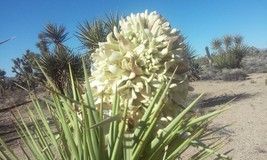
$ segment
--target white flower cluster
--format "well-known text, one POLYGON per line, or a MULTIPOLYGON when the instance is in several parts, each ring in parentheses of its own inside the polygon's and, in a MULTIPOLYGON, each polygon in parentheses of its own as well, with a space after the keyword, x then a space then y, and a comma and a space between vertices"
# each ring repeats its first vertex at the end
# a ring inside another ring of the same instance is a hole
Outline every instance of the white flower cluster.
POLYGON ((100 104, 103 99, 105 109, 110 109, 113 101, 116 89, 121 99, 120 107, 122 110, 125 106, 129 106, 129 116, 135 120, 139 118, 148 106, 161 84, 169 81, 174 70, 178 65, 178 68, 171 85, 166 101, 169 108, 167 112, 172 113, 179 105, 183 104, 187 95, 188 83, 185 72, 188 70, 187 61, 185 57, 183 39, 179 34, 178 29, 171 29, 169 22, 155 12, 149 13, 146 11, 145 13, 137 14, 133 14, 120 21, 121 30, 119 31, 115 26, 113 33, 110 33, 107 37, 107 42, 103 42, 99 43, 99 47, 92 55, 93 67, 90 81, 93 92, 96 99, 96 104, 100 104))

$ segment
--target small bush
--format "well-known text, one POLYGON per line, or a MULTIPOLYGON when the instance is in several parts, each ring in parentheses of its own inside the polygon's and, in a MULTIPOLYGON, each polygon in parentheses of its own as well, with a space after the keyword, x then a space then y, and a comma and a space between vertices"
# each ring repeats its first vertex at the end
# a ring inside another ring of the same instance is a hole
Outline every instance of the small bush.
POLYGON ((200 74, 200 79, 203 80, 217 80, 221 78, 219 78, 220 72, 218 69, 213 68, 209 66, 203 65, 202 68, 202 72, 200 74))
POLYGON ((222 80, 227 81, 232 81, 241 80, 245 80, 247 76, 247 74, 241 69, 223 69, 222 72, 222 80))
POLYGON ((247 76, 246 72, 242 69, 222 69, 222 70, 207 66, 203 66, 203 70, 200 75, 201 80, 215 80, 232 81, 241 80, 245 80, 247 76))
POLYGON ((247 73, 267 73, 267 52, 261 51, 262 52, 255 53, 245 57, 242 61, 242 65, 244 69, 247 73))

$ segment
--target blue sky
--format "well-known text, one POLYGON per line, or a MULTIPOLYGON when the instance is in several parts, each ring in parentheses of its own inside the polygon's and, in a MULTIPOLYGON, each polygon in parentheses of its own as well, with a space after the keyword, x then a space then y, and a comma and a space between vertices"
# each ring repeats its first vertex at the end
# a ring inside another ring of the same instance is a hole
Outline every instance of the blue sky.
POLYGON ((43 29, 46 23, 50 23, 63 24, 69 33, 69 39, 66 44, 75 49, 81 45, 77 38, 74 35, 77 30, 77 25, 85 20, 91 21, 95 18, 104 18, 106 13, 116 12, 116 10, 125 15, 132 13, 143 12, 147 9, 149 12, 156 11, 169 20, 173 28, 178 28, 182 33, 188 37, 187 40, 197 52, 200 55, 205 54, 204 46, 209 46, 212 39, 220 37, 227 34, 239 34, 243 36, 246 44, 260 48, 267 48, 267 0, 203 0, 199 1, 195 0, 143 0, 99 0, 95 1, 83 0, 24 0, 7 0, 1 2, 0 9, 1 20, 0 27, 0 41, 16 35, 16 39, 0 45, 0 68, 5 70, 8 76, 15 75, 10 71, 13 64, 11 60, 17 57, 21 57, 24 52, 28 49, 34 51, 38 51, 35 45, 38 40, 38 35, 43 29))

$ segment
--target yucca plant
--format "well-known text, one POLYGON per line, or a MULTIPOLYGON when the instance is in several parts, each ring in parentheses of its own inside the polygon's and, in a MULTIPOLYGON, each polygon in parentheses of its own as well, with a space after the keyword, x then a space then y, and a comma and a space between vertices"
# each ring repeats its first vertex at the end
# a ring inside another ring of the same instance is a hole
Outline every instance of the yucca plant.
POLYGON ((44 70, 44 71, 50 78, 55 84, 58 89, 63 93, 65 89, 69 89, 70 83, 69 79, 70 79, 68 64, 71 64, 72 68, 72 71, 75 76, 75 77, 79 78, 79 80, 83 79, 83 75, 81 57, 80 55, 75 55, 71 50, 67 49, 63 50, 61 50, 53 52, 44 53, 38 57, 38 61, 41 66, 44 70))
MULTIPOLYGON (((184 152, 192 146, 199 148, 199 152, 191 153, 191 159, 204 159, 212 154, 219 158, 228 158, 224 155, 218 154, 217 150, 224 144, 218 140, 214 145, 204 145, 201 139, 207 136, 206 127, 212 119, 226 108, 201 116, 188 114, 197 100, 184 109, 181 107, 187 95, 188 83, 186 71, 188 70, 188 60, 184 50, 183 38, 179 34, 178 29, 171 29, 169 22, 155 12, 149 14, 147 12, 139 14, 133 14, 120 21, 121 30, 114 26, 114 32, 107 35, 107 42, 99 43, 99 46, 92 55, 93 64, 92 77, 88 77, 85 62, 83 62, 84 75, 85 79, 83 85, 79 84, 78 78, 72 74, 71 64, 69 64, 69 72, 72 92, 72 96, 58 90, 57 86, 37 61, 41 70, 52 88, 51 93, 51 100, 31 95, 35 110, 29 109, 30 119, 34 129, 28 127, 26 121, 21 117, 16 119, 17 130, 26 146, 21 148, 27 159, 89 159, 96 160, 109 159, 113 160, 162 159, 170 159, 181 158, 184 152), (46 102, 46 107, 54 125, 50 127, 46 118, 44 109, 41 105, 41 101, 46 102)), ((0 152, 2 157, 16 159, 16 155, 1 141, 7 152, 0 152)))
POLYGON ((78 27, 78 29, 81 31, 77 33, 77 36, 85 48, 89 49, 91 52, 95 50, 98 46, 98 43, 101 42, 105 41, 106 34, 107 34, 105 29, 104 22, 101 20, 94 20, 92 24, 91 25, 88 21, 84 21, 84 22, 83 26, 81 23, 78 27))
POLYGON ((189 67, 190 69, 188 74, 189 78, 187 78, 191 81, 200 80, 200 76, 199 76, 202 69, 201 68, 200 62, 198 60, 197 62, 197 57, 196 52, 190 44, 186 44, 185 49, 186 54, 188 55, 189 67))
MULTIPOLYGON (((204 145, 201 139, 208 135, 206 132, 206 128, 210 121, 217 115, 226 109, 226 107, 202 116, 190 116, 189 112, 201 96, 200 96, 176 117, 165 127, 158 130, 157 125, 159 121, 159 114, 165 106, 164 100, 171 84, 171 79, 167 84, 163 84, 155 95, 137 127, 131 133, 127 129, 127 106, 124 111, 120 109, 120 99, 118 93, 115 93, 111 117, 106 118, 102 104, 98 109, 93 99, 86 69, 84 70, 86 87, 82 92, 74 78, 76 77, 71 77, 73 95, 71 98, 59 92, 51 80, 47 77, 49 82, 54 88, 51 93, 51 100, 30 93, 34 107, 28 107, 30 123, 32 124, 30 128, 25 118, 18 112, 19 117, 16 117, 15 123, 23 144, 21 149, 25 155, 24 159, 41 159, 45 160, 60 159, 74 159, 78 160, 83 159, 102 160, 109 159, 114 160, 161 159, 173 159, 181 157, 190 146, 199 148, 198 152, 192 153, 188 159, 199 159, 208 157, 212 155, 222 159, 229 159, 224 155, 216 152, 222 146, 224 142, 216 140, 216 144, 210 145, 204 145), (43 101, 47 104, 43 107, 41 101, 43 101), (48 109, 50 116, 45 116, 48 109), (81 95, 85 93, 86 101, 81 95), (51 119, 49 123, 47 118, 51 119)), ((23 157, 19 157, 0 139, 0 143, 5 149, 5 151, 0 150, 0 158, 5 160, 8 159, 20 159, 23 157)))
POLYGON ((99 42, 105 42, 108 34, 113 31, 114 26, 115 26, 119 29, 120 29, 119 20, 119 14, 117 11, 116 14, 106 14, 106 19, 94 19, 92 23, 90 23, 86 20, 81 24, 78 25, 78 30, 79 30, 76 35, 76 36, 80 41, 82 43, 82 47, 88 50, 90 54, 91 52, 92 54, 95 50, 95 49, 99 47, 99 42))

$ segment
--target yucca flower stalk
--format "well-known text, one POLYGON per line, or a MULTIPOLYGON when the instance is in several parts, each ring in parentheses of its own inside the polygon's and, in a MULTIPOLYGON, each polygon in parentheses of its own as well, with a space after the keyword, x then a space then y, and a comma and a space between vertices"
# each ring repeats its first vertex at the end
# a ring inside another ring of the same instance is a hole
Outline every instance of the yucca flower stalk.
POLYGON ((124 19, 123 17, 120 22, 121 31, 114 27, 113 33, 109 33, 107 37, 107 42, 100 42, 99 46, 91 56, 93 64, 92 74, 90 80, 97 107, 103 102, 105 109, 110 112, 115 91, 117 91, 120 97, 120 109, 124 110, 127 105, 128 109, 128 120, 135 127, 142 116, 147 109, 151 101, 162 84, 166 84, 169 80, 176 67, 178 68, 171 83, 170 88, 166 97, 165 102, 168 106, 162 112, 161 117, 165 117, 165 120, 170 121, 176 116, 179 111, 179 106, 183 105, 186 99, 188 90, 188 81, 186 75, 188 68, 188 57, 186 57, 185 48, 183 42, 183 38, 177 29, 172 29, 169 22, 165 20, 162 16, 154 12, 148 13, 146 10, 145 13, 132 14, 124 19))

